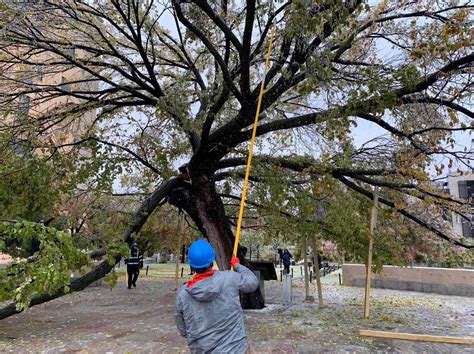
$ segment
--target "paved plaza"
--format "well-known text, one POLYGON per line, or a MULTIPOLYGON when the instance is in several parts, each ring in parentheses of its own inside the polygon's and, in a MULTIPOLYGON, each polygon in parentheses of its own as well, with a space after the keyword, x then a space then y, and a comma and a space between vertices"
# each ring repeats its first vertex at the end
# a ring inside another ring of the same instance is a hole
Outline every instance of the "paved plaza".
MULTIPOLYGON (((474 302, 472 298, 377 289, 373 289, 373 295, 370 320, 362 320, 362 303, 363 289, 344 287, 337 284, 337 274, 323 278, 325 307, 319 309, 316 303, 303 303, 304 288, 301 280, 294 280, 294 305, 285 308, 281 303, 281 282, 266 282, 266 290, 268 307, 259 311, 246 311, 246 325, 250 340, 257 353, 375 352, 385 352, 474 353, 474 347, 459 345, 362 338, 357 333, 360 328, 437 335, 466 336, 474 334, 474 302)), ((94 353, 187 353, 185 341, 179 336, 174 324, 174 285, 173 280, 141 277, 137 288, 128 290, 122 281, 112 290, 104 283, 33 308, 22 314, 0 321, 0 352, 94 353)))

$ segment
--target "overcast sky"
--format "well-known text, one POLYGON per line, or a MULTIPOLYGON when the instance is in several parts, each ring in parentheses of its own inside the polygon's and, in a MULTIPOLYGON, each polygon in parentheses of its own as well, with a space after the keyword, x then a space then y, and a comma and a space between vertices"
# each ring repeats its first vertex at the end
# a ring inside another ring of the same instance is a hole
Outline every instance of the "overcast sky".
MULTIPOLYGON (((389 137, 391 135, 386 131, 375 124, 362 119, 357 119, 357 127, 352 128, 352 136, 356 147, 359 147, 368 141, 381 136, 389 137)), ((471 147, 471 136, 466 132, 462 133, 456 133, 455 138, 458 145, 457 150, 463 150, 466 146, 469 150, 471 147)), ((160 20, 160 24, 169 30, 171 35, 177 35, 176 29, 176 25, 172 17, 169 13, 165 13, 160 20)), ((385 56, 392 56, 395 54, 393 49, 389 46, 385 44, 378 45, 378 54, 385 56)), ((256 153, 262 152, 265 153, 269 153, 269 143, 260 141, 263 145, 260 144, 261 149, 256 148, 256 153)), ((375 0, 371 0, 368 2, 372 5, 379 3, 381 1, 375 0)), ((292 149, 291 148, 287 151, 281 151, 281 154, 286 154, 290 153, 292 149)), ((434 175, 434 168, 430 170, 434 175)), ((118 187, 116 183, 114 187, 118 187)))

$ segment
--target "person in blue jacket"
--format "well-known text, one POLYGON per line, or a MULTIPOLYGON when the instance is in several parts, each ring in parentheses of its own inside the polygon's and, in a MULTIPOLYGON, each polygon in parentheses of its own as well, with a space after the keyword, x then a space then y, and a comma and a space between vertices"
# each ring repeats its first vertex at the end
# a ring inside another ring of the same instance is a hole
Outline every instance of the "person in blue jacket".
POLYGON ((236 271, 218 271, 212 269, 215 258, 215 253, 211 245, 205 240, 197 240, 189 247, 188 260, 191 267, 195 270, 196 274, 193 279, 182 286, 177 293, 175 318, 177 327, 181 335, 186 338, 191 353, 229 353, 244 354, 250 350, 245 330, 243 310, 240 303, 239 292, 248 293, 256 290, 259 285, 259 280, 251 270, 240 264, 238 258, 232 257, 231 263, 236 271))

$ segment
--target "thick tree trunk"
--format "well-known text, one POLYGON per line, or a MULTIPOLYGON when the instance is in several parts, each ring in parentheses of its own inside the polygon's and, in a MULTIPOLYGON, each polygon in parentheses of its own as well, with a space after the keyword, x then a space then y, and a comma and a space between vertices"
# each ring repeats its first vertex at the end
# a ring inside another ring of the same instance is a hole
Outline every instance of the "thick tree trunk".
POLYGON ((314 263, 313 262, 313 267, 315 270, 315 275, 316 279, 318 296, 319 306, 323 306, 322 287, 321 283, 321 279, 319 267, 319 260, 318 243, 317 236, 312 237, 312 247, 314 263))
POLYGON ((214 182, 208 177, 204 175, 199 177, 197 181, 192 180, 196 185, 196 195, 193 201, 195 203, 198 215, 206 232, 206 235, 216 251, 216 262, 221 270, 230 269, 230 260, 232 256, 233 245, 235 239, 227 219, 223 203, 216 191, 214 182))
MULTIPOLYGON (((193 220, 198 228, 213 246, 216 252, 216 262, 220 270, 226 270, 230 269, 230 261, 232 256, 233 246, 235 238, 227 218, 222 200, 218 194, 213 179, 207 173, 195 173, 191 175, 192 179, 192 184, 187 184, 183 183, 182 189, 178 191, 170 199, 170 203, 184 209, 193 220)), ((259 288, 256 291, 248 294, 242 294, 241 299, 242 307, 250 309, 260 309, 264 307, 264 300, 259 288)), ((242 247, 238 248, 238 256, 242 264, 250 268, 250 264, 245 258, 246 249, 242 247)))
MULTIPOLYGON (((216 250, 216 262, 221 270, 229 269, 235 238, 228 222, 223 203, 220 197, 216 192, 215 185, 211 178, 204 175, 199 177, 197 181, 193 181, 196 185, 197 189, 196 208, 206 234, 210 242, 216 250)), ((246 294, 241 294, 241 303, 243 308, 250 309, 260 309, 264 307, 264 300, 259 287, 256 291, 246 294)), ((250 268, 250 264, 245 258, 246 249, 239 247, 238 252, 238 256, 242 264, 250 268)))
POLYGON ((309 285, 308 264, 308 259, 307 254, 308 248, 307 244, 307 240, 306 236, 303 240, 302 245, 303 256, 304 262, 304 275, 305 295, 305 301, 311 301, 312 297, 310 296, 309 285))
POLYGON ((181 221, 179 218, 178 223, 178 242, 175 253, 176 257, 175 262, 175 286, 174 290, 178 290, 179 288, 179 275, 180 257, 180 253, 182 244, 182 240, 183 234, 182 236, 183 229, 181 225, 181 221))

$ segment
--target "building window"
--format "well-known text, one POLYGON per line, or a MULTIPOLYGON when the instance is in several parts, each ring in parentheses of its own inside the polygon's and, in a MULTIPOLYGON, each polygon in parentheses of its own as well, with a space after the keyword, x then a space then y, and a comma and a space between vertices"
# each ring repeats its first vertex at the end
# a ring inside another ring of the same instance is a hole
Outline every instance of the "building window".
POLYGON ((27 6, 30 4, 37 4, 40 2, 37 0, 17 0, 16 3, 17 4, 20 6, 26 7, 27 6))
POLYGON ((37 81, 42 81, 43 79, 43 66, 41 65, 37 65, 36 68, 36 75, 35 79, 39 80, 37 81))
POLYGON ((458 181, 459 194, 459 198, 466 199, 468 198, 468 192, 467 185, 467 181, 463 180, 465 181, 458 181))
POLYGON ((473 228, 471 227, 471 223, 468 221, 463 219, 462 222, 462 236, 465 236, 463 237, 468 238, 473 237, 472 232, 473 232, 473 228))
POLYGON ((32 75, 28 76, 27 78, 25 78, 24 82, 27 86, 31 87, 33 83, 33 76, 32 75))
POLYGON ((26 95, 22 95, 20 98, 19 109, 19 114, 23 115, 27 115, 29 111, 30 107, 30 97, 26 95))
POLYGON ((66 53, 69 57, 74 58, 75 56, 75 47, 69 47, 66 49, 66 53))
POLYGON ((452 216, 452 212, 446 208, 442 208, 442 216, 443 220, 448 221, 452 223, 454 221, 452 216))
POLYGON ((61 79, 60 90, 63 92, 68 93, 70 92, 70 88, 68 83, 67 85, 65 78, 63 76, 61 79))
POLYGON ((13 136, 11 142, 13 151, 16 155, 24 157, 31 157, 32 155, 32 150, 30 142, 26 140, 13 136))
POLYGON ((474 181, 466 181, 467 197, 468 198, 474 198, 474 181))

